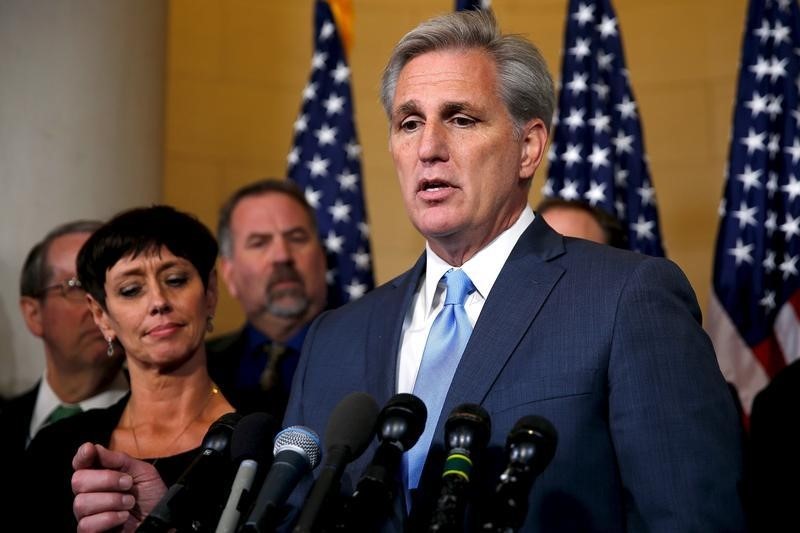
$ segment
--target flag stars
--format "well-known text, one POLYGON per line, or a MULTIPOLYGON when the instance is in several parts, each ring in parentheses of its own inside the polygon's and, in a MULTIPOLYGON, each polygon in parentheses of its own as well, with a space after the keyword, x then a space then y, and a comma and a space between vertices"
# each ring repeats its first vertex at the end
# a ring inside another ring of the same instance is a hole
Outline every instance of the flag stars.
POLYGON ((368 238, 370 234, 369 227, 367 223, 362 221, 358 223, 358 229, 363 239, 367 239, 368 238))
POLYGON ((344 107, 345 100, 344 97, 339 96, 335 94, 331 94, 322 104, 326 111, 326 115, 333 115, 341 113, 344 107))
POLYGON ((370 255, 365 252, 363 248, 359 248, 356 253, 350 255, 355 265, 358 270, 367 271, 370 267, 370 255))
POLYGON ((762 45, 768 41, 772 34, 771 28, 769 23, 770 22, 763 18, 761 26, 753 31, 754 35, 758 37, 762 45))
POLYGON ((330 253, 341 253, 344 242, 344 238, 338 235, 331 229, 323 242, 326 249, 330 253))
POLYGON ((583 195, 589 202, 593 206, 605 201, 606 199, 605 191, 606 185, 605 183, 598 183, 593 180, 590 183, 589 190, 583 195))
POLYGON ((748 136, 741 139, 739 141, 747 147, 747 152, 748 156, 757 150, 763 151, 765 148, 765 143, 766 133, 756 133, 754 129, 750 127, 749 131, 748 136))
POLYGON ((729 255, 734 255, 736 267, 740 266, 742 262, 752 264, 753 260, 751 253, 754 247, 754 244, 744 244, 741 238, 738 238, 735 247, 728 250, 729 255))
POLYGON ((608 17, 607 15, 603 15, 600 23, 596 27, 597 31, 599 31, 602 38, 612 37, 617 35, 617 20, 612 17, 608 17))
POLYGON ((357 159, 361 154, 362 150, 360 145, 353 140, 352 140, 346 144, 345 148, 347 155, 349 159, 357 159))
POLYGON ((568 52, 571 55, 575 56, 576 60, 580 60, 587 56, 591 54, 590 45, 590 39, 586 38, 586 39, 577 38, 575 46, 569 49, 568 52))
POLYGON ((741 201, 739 210, 733 212, 731 215, 739 221, 739 229, 741 230, 748 225, 756 226, 755 214, 757 213, 757 207, 748 207, 745 201, 741 201))
POLYGON ((299 162, 301 149, 297 146, 294 146, 287 156, 287 164, 291 167, 295 165, 299 162))
POLYGON ((346 191, 356 191, 356 186, 358 178, 357 174, 349 171, 345 171, 337 176, 337 180, 339 183, 341 190, 346 191))
POLYGON ((354 278, 345 288, 345 290, 348 294, 350 301, 359 299, 361 297, 366 293, 367 286, 359 282, 354 278))
POLYGON ((776 305, 775 298, 775 291, 767 291, 764 296, 759 300, 759 304, 766 309, 764 310, 768 313, 775 309, 776 305))
POLYGON ((579 26, 583 27, 587 23, 594 21, 594 14, 595 6, 590 4, 586 4, 580 3, 577 11, 571 15, 573 19, 577 20, 579 26))
POLYGON ((784 77, 787 73, 786 71, 786 67, 788 63, 788 59, 785 58, 778 60, 777 57, 772 57, 770 61, 769 70, 770 81, 774 83, 780 78, 784 77))
POLYGON ((308 118, 306 114, 301 114, 295 121, 293 125, 294 132, 297 133, 306 132, 308 125, 308 118))
POLYGON ((798 256, 790 256, 787 254, 784 255, 784 260, 778 267, 779 271, 783 273, 783 280, 785 281, 791 276, 797 276, 798 274, 797 266, 798 256))
POLYGON ((599 69, 605 71, 610 71, 615 55, 612 53, 607 53, 600 51, 597 57, 597 61, 599 69))
POLYGON ((767 273, 772 273, 777 268, 776 259, 776 253, 772 250, 768 250, 766 256, 762 262, 762 266, 767 273))
POLYGON ((777 214, 773 211, 768 211, 766 221, 765 219, 764 226, 767 231, 767 235, 771 238, 777 227, 777 214))
POLYGON ((648 182, 644 182, 642 187, 637 188, 636 190, 639 195, 641 199, 642 206, 654 205, 655 190, 648 182))
POLYGON ((766 190, 767 188, 769 198, 771 199, 777 191, 778 187, 778 174, 773 171, 769 171, 769 178, 766 185, 766 190))
POLYGON ((316 98, 317 84, 314 82, 309 82, 305 87, 302 92, 303 100, 306 101, 312 100, 316 98))
POLYGON ((584 73, 581 74, 575 73, 571 81, 567 84, 567 88, 572 92, 573 96, 576 96, 584 92, 588 89, 588 75, 584 73))
POLYGON ((574 180, 565 180, 564 187, 559 191, 559 195, 563 198, 567 200, 575 200, 580 198, 580 195, 578 191, 577 184, 574 180))
POLYGON ((350 69, 344 63, 340 61, 335 69, 330 73, 336 84, 345 83, 349 78, 350 74, 350 69))
POLYGON ((589 123, 593 128, 596 135, 606 132, 610 131, 610 123, 611 117, 607 115, 603 115, 600 111, 596 111, 594 117, 589 119, 589 123))
POLYGON ((785 216, 785 222, 780 225, 779 229, 785 234, 785 238, 788 240, 795 236, 800 235, 800 216, 796 217, 792 217, 788 212, 785 216))
POLYGON ((587 158, 591 164, 593 170, 603 167, 609 166, 609 162, 608 157, 610 150, 609 148, 602 148, 598 145, 594 144, 591 154, 587 158))
POLYGON ((793 202, 800 194, 800 182, 793 174, 789 176, 789 183, 786 185, 781 187, 782 191, 788 194, 789 198, 789 202, 793 202))
POLYGON ((319 40, 323 41, 326 40, 332 36, 335 30, 335 26, 331 21, 326 21, 322 26, 320 30, 319 36, 319 40))
POLYGON ((617 136, 611 139, 611 141, 615 148, 615 153, 618 155, 625 153, 633 153, 632 144, 634 140, 634 135, 625 135, 624 131, 620 130, 617 134, 617 136))
POLYGON ((327 53, 319 51, 315 51, 312 57, 312 70, 323 69, 325 66, 328 55, 327 53))
POLYGON ((768 95, 762 95, 755 91, 754 91, 752 99, 744 103, 744 106, 751 110, 751 118, 756 118, 762 113, 766 112, 768 107, 769 100, 770 100, 768 95))
POLYGON ((608 85, 599 81, 598 83, 592 84, 592 90, 594 90, 600 100, 604 101, 607 99, 610 89, 608 85))
POLYGON ((566 168, 571 168, 573 164, 582 162, 581 152, 582 144, 575 144, 567 143, 567 148, 565 152, 561 155, 561 158, 565 163, 566 168))
POLYGON ((637 239, 641 240, 643 239, 652 240, 654 239, 654 235, 652 231, 655 225, 654 221, 645 219, 644 215, 639 215, 636 223, 632 224, 632 229, 636 232, 637 239))
POLYGON ((790 33, 791 29, 789 26, 785 26, 781 24, 780 20, 777 20, 772 30, 771 35, 773 39, 773 45, 776 46, 784 42, 789 43, 791 42, 790 33))
POLYGON ((616 104, 615 107, 620 113, 622 119, 632 119, 636 118, 636 105, 635 101, 631 100, 628 95, 625 95, 622 100, 620 104, 616 104))
POLYGON ((584 111, 579 109, 571 108, 570 115, 563 121, 571 131, 583 126, 585 122, 584 119, 584 111))
POLYGON ((306 187, 304 194, 305 198, 309 205, 315 209, 319 208, 320 204, 320 200, 322 196, 322 190, 316 190, 310 187, 306 187))
POLYGON ((770 62, 762 56, 758 56, 755 64, 748 67, 749 71, 754 73, 756 77, 757 81, 761 81, 764 76, 768 75, 771 71, 770 62))
POLYGON ((791 147, 785 147, 784 152, 791 155, 792 160, 792 164, 796 164, 800 159, 800 140, 796 136, 791 147))
POLYGON ((775 158, 774 157, 780 150, 780 134, 776 133, 777 134, 769 134, 769 141, 767 145, 767 150, 771 158, 775 158))
POLYGON ((761 169, 752 169, 748 163, 745 168, 742 174, 737 175, 737 180, 743 183, 745 192, 749 192, 750 187, 761 188, 760 178, 763 172, 761 169))
POLYGON ((309 170, 312 177, 326 176, 328 172, 328 167, 331 162, 327 159, 322 158, 319 154, 315 154, 312 160, 306 162, 306 165, 309 170))
POLYGON ((337 199, 335 203, 327 209, 329 213, 330 213, 334 223, 343 222, 347 222, 350 220, 350 216, 351 206, 342 202, 341 200, 337 199))
POLYGON ((323 124, 320 129, 315 131, 315 135, 317 138, 320 146, 332 145, 336 140, 337 128, 333 128, 326 124, 323 124))
POLYGON ((783 112, 783 108, 782 104, 783 100, 782 94, 777 96, 772 96, 765 111, 770 115, 770 119, 774 120, 777 116, 783 112))

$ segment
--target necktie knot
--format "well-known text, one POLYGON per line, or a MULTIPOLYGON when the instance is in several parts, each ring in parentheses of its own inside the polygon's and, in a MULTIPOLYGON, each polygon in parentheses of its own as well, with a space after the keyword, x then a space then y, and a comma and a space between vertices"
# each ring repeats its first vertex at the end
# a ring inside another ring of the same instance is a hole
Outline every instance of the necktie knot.
POLYGON ((73 405, 61 404, 52 411, 46 420, 46 424, 50 424, 62 419, 67 418, 76 414, 82 412, 82 408, 78 405, 73 405))
POLYGON ((468 295, 475 290, 473 283, 465 272, 460 269, 452 269, 444 274, 446 288, 446 292, 444 305, 464 305, 468 295))

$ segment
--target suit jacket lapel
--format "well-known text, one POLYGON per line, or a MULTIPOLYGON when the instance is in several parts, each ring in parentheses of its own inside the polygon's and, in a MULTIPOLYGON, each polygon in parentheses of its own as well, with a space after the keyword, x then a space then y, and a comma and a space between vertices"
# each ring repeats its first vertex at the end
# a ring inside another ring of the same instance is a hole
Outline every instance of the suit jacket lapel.
POLYGON ((424 271, 426 262, 424 252, 413 267, 408 271, 388 283, 392 290, 387 291, 383 299, 374 306, 374 312, 369 322, 367 335, 366 374, 372 380, 368 389, 376 398, 380 404, 396 393, 397 373, 397 360, 405 315, 412 304, 412 300, 418 283, 424 271))
POLYGON ((548 227, 541 217, 537 217, 520 238, 501 271, 485 303, 457 369, 446 399, 437 434, 441 432, 448 413, 461 402, 482 403, 509 358, 537 315, 547 297, 563 273, 563 268, 547 261, 564 253, 563 238, 548 227))

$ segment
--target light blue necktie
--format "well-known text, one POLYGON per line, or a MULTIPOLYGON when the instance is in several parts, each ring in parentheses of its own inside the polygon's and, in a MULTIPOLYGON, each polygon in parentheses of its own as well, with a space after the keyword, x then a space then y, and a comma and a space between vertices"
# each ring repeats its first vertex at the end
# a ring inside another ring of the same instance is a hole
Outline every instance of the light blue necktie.
POLYGON ((472 327, 465 310, 464 306, 467 296, 476 289, 468 276, 461 269, 450 269, 444 276, 446 291, 444 306, 435 319, 429 333, 413 391, 426 404, 428 415, 425 429, 415 446, 407 452, 407 489, 412 489, 417 487, 445 399, 460 359, 471 334, 472 327))

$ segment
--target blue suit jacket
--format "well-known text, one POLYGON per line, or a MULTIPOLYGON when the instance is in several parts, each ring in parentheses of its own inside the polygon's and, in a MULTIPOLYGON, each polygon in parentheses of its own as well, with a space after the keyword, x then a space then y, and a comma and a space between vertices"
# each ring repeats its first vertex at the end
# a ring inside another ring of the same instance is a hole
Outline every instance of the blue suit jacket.
MULTIPOLYGON (((689 283, 674 263, 558 235, 538 216, 516 244, 488 297, 458 367, 446 399, 423 476, 417 501, 432 504, 436 498, 443 454, 443 426, 449 412, 461 402, 480 403, 491 415, 492 429, 488 452, 483 458, 470 511, 473 525, 486 510, 481 508, 504 466, 506 434, 521 416, 536 414, 551 420, 559 435, 558 446, 552 463, 534 483, 525 531, 688 532, 740 531, 745 527, 738 490, 742 474, 741 431, 731 397, 718 367, 711 343, 701 328, 699 310, 689 283)), ((425 266, 424 254, 411 270, 347 306, 320 316, 309 331, 292 389, 285 425, 304 424, 323 435, 330 412, 346 394, 358 390, 369 392, 382 405, 395 393, 398 352, 403 321, 425 266)), ((370 449, 348 468, 341 487, 350 492, 373 455, 370 449)), ((385 529, 398 532, 403 528, 395 516, 385 529)))

